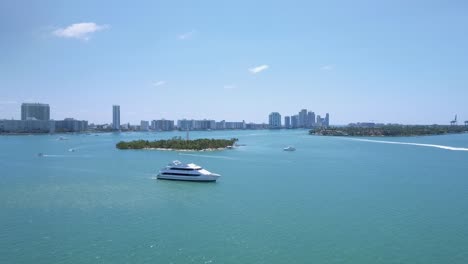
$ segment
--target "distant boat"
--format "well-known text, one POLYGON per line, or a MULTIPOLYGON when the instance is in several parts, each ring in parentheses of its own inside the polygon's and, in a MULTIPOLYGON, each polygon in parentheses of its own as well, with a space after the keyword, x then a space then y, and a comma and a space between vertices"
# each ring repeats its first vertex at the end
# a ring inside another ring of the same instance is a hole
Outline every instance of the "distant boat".
POLYGON ((159 179, 189 181, 214 182, 221 176, 218 174, 212 173, 193 163, 185 164, 179 161, 173 161, 172 163, 168 164, 165 168, 161 169, 156 178, 159 179))
POLYGON ((71 148, 67 151, 71 152, 75 152, 76 150, 72 148, 71 148))
POLYGON ((38 155, 37 153, 38 157, 43 157, 45 155, 42 153, 38 153, 38 155))
POLYGON ((287 151, 295 151, 296 149, 294 147, 290 146, 286 147, 282 150, 287 151))
POLYGON ((60 140, 67 140, 69 139, 61 136, 57 139, 60 140))

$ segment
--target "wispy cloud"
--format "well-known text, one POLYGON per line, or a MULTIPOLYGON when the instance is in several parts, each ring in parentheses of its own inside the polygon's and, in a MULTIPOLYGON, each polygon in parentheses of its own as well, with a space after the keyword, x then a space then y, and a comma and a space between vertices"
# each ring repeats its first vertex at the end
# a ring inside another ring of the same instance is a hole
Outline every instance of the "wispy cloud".
POLYGON ((261 72, 269 68, 269 66, 265 64, 263 65, 262 65, 255 67, 249 69, 249 70, 252 74, 256 74, 261 72))
POLYGON ((329 71, 334 69, 334 65, 323 65, 321 68, 321 70, 329 71))
POLYGON ((109 28, 109 26, 107 25, 97 25, 96 23, 92 22, 85 22, 81 23, 78 23, 72 24, 64 28, 60 28, 55 30, 52 32, 55 36, 59 37, 68 38, 73 38, 83 40, 89 40, 92 34, 96 32, 104 30, 109 28))
POLYGON ((178 35, 178 39, 181 40, 186 40, 192 38, 193 36, 196 32, 197 31, 193 30, 192 31, 184 33, 178 35))
POLYGON ((164 81, 156 81, 158 82, 154 82, 153 85, 154 87, 158 87, 166 84, 168 82, 164 81))
POLYGON ((222 87, 227 90, 231 90, 236 89, 236 85, 234 84, 227 84, 222 87))

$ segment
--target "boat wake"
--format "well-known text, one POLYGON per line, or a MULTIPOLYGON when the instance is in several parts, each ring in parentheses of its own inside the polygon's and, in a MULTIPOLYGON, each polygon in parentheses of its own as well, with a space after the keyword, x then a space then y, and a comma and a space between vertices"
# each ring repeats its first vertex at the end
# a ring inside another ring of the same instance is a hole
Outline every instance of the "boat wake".
POLYGON ((225 156, 215 156, 205 155, 195 154, 183 153, 179 153, 179 155, 188 156, 202 157, 211 158, 221 159, 232 160, 236 160, 236 159, 231 157, 225 156))
POLYGON ((368 142, 386 144, 408 145, 424 147, 429 147, 447 150, 456 151, 468 151, 468 148, 456 147, 442 145, 430 144, 417 143, 407 142, 386 141, 379 140, 361 139, 359 139, 353 138, 349 140, 351 140, 364 142, 368 142))

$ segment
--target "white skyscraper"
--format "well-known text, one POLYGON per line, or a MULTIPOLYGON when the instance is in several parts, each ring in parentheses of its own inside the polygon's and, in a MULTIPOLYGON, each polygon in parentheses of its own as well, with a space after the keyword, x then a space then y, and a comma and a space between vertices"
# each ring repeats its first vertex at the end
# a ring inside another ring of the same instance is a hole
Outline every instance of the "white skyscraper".
POLYGON ((272 112, 269 116, 269 127, 272 128, 281 128, 281 117, 280 113, 276 112, 272 112))
POLYGON ((113 117, 112 128, 115 130, 120 130, 120 106, 118 105, 113 105, 113 117))

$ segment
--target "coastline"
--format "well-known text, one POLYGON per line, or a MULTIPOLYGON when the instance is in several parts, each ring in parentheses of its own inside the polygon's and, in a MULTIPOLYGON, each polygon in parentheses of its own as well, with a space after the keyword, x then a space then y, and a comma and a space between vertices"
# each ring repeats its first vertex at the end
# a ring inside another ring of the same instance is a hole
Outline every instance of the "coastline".
MULTIPOLYGON (((164 148, 151 148, 133 149, 134 150, 149 150, 164 151, 189 152, 197 152, 216 151, 220 151, 225 150, 230 148, 225 147, 227 148, 211 148, 199 150, 193 149, 182 149, 164 148)), ((131 148, 130 150, 132 150, 131 148)))

